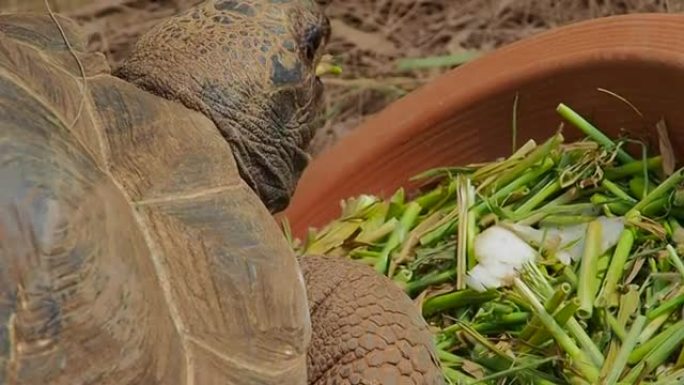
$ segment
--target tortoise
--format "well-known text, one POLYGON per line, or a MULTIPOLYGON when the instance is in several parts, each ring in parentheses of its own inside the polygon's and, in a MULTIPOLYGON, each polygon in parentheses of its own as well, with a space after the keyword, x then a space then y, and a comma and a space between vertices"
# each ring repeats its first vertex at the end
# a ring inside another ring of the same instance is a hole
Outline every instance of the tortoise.
POLYGON ((0 365, 0 384, 102 385, 323 384, 440 384, 443 380, 429 328, 409 298, 389 280, 360 264, 326 256, 296 256, 272 215, 285 209, 309 158, 306 148, 320 125, 323 86, 315 71, 330 34, 330 24, 320 8, 310 0, 210 0, 166 19, 141 36, 120 68, 111 69, 102 53, 87 51, 85 34, 73 20, 53 13, 0 15, 0 365))

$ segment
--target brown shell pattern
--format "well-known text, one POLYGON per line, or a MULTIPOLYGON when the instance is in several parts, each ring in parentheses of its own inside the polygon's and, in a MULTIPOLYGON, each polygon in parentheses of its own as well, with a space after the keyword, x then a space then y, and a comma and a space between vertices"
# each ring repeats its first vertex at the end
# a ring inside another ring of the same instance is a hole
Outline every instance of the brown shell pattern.
POLYGON ((49 16, 0 16, 0 262, 0 342, 0 383, 68 385, 88 384, 111 385, 270 384, 304 384, 306 377, 306 349, 311 333, 303 279, 294 257, 271 215, 238 176, 231 150, 210 120, 178 104, 156 97, 112 76, 102 54, 85 54, 85 42, 74 22, 58 17, 87 74, 86 90, 77 64, 49 16))

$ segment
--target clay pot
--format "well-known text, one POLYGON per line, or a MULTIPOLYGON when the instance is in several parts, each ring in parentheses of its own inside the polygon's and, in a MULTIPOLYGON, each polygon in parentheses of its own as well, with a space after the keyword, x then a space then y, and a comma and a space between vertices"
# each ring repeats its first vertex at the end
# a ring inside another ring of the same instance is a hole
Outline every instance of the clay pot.
MULTIPOLYGON (((623 128, 655 144, 655 122, 665 116, 673 145, 682 156, 684 140, 684 15, 640 14, 597 19, 549 31, 505 47, 449 72, 401 99, 365 122, 312 162, 302 177, 292 203, 285 213, 296 236, 303 236, 308 227, 319 227, 340 215, 340 200, 363 193, 377 194, 386 197, 401 185, 411 189, 410 177, 433 167, 491 160, 511 154, 513 103, 518 94, 517 141, 519 145, 529 139, 544 140, 558 129, 562 120, 555 109, 562 101, 613 137, 623 128), (598 88, 606 89, 625 97, 643 113, 643 118, 627 105, 598 88)), ((582 137, 578 130, 567 124, 562 128, 566 141, 582 137)))

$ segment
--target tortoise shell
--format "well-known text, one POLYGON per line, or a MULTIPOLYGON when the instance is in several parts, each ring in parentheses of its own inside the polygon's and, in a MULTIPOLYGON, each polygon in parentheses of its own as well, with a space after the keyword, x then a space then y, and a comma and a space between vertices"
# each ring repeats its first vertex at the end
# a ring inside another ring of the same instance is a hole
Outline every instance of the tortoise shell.
POLYGON ((0 376, 0 384, 101 385, 347 384, 428 385, 444 383, 431 335, 417 308, 395 284, 359 263, 308 255, 298 261, 270 213, 285 207, 307 158, 304 150, 313 135, 321 86, 313 71, 328 27, 310 0, 211 0, 161 23, 141 38, 127 63, 114 75, 102 54, 86 52, 84 35, 71 20, 53 15, 0 15, 0 376), (268 40, 253 39, 266 31, 268 40))
POLYGON ((294 255, 265 206, 240 177, 230 147, 209 118, 178 103, 153 95, 111 75, 103 55, 86 53, 84 37, 74 23, 58 16, 61 28, 83 66, 87 88, 83 88, 81 72, 55 23, 43 15, 0 15, 0 251, 2 255, 0 331, 2 338, 0 383, 45 384, 199 384, 268 383, 299 384, 305 381, 306 348, 311 334, 303 280, 294 255))

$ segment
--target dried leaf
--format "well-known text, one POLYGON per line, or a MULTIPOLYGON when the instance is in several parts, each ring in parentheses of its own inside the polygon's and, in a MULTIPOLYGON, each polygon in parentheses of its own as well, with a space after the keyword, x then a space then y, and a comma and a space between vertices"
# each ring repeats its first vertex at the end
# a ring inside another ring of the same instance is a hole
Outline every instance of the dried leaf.
POLYGON ((362 222, 358 220, 352 220, 348 221, 342 221, 335 223, 335 226, 331 226, 327 232, 308 245, 305 251, 306 254, 310 254, 323 255, 340 246, 352 236, 359 228, 362 222))
POLYGON ((424 303, 429 292, 429 290, 423 290, 413 301, 413 303, 419 311, 421 311, 423 307, 424 303))
POLYGON ((624 97, 614 92, 602 88, 598 88, 598 91, 603 92, 612 96, 618 99, 626 104, 633 110, 641 117, 643 117, 643 114, 636 108, 637 107, 624 97))
POLYGON ((631 271, 627 277, 624 283, 625 285, 629 285, 636 276, 640 271, 642 267, 645 262, 645 258, 638 258, 634 263, 631 271))
POLYGON ((478 380, 482 379, 485 375, 483 368, 481 366, 474 362, 469 360, 465 360, 462 365, 461 369, 465 372, 478 380))
POLYGON ((442 285, 430 287, 420 293, 413 301, 413 302, 418 308, 422 310, 424 302, 429 299, 440 295, 449 293, 455 290, 454 286, 451 284, 444 284, 442 285))
POLYGON ((676 165, 676 159, 674 151, 668 134, 668 130, 664 119, 662 119, 656 124, 656 128, 658 136, 659 147, 660 153, 662 157, 662 164, 663 170, 666 176, 670 175, 674 172, 676 165))

